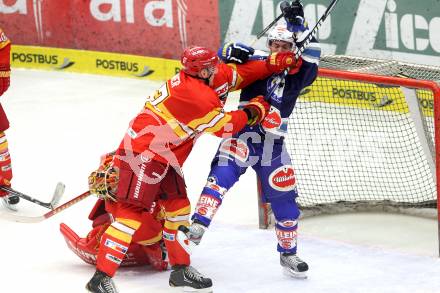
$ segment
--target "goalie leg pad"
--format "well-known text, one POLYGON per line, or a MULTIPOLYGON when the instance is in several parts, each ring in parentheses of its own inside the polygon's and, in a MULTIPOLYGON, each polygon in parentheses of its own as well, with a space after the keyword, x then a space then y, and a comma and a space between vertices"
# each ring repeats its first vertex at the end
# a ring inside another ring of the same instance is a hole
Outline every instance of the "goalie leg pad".
POLYGON ((156 244, 146 246, 142 246, 142 248, 146 255, 148 259, 149 264, 156 270, 161 271, 166 270, 168 267, 167 255, 166 251, 160 243, 154 243, 156 244))
MULTIPOLYGON (((102 235, 109 225, 109 224, 96 227, 89 232, 86 238, 81 238, 69 227, 65 223, 60 223, 60 231, 64 238, 69 249, 73 252, 85 262, 92 265, 96 265, 97 257, 99 249, 99 245, 102 235)), ((129 267, 146 265, 151 264, 152 267, 157 270, 163 270, 167 268, 167 263, 164 257, 159 258, 158 245, 160 250, 160 245, 157 243, 147 246, 140 245, 133 242, 129 247, 128 251, 120 266, 123 267, 129 267)))
POLYGON ((89 264, 95 265, 96 263, 97 251, 97 247, 99 242, 95 241, 95 246, 92 242, 91 245, 84 245, 84 240, 80 245, 80 240, 83 240, 83 238, 79 237, 72 229, 62 222, 60 225, 60 231, 64 238, 69 249, 73 252, 85 262, 89 264))

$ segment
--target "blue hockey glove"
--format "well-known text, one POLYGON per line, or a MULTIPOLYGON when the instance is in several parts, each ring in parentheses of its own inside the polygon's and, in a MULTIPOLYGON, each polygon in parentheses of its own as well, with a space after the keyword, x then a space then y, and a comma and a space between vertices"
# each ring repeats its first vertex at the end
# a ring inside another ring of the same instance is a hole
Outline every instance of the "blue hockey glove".
POLYGON ((297 33, 305 31, 307 28, 307 24, 304 19, 304 12, 302 3, 298 0, 291 3, 290 5, 288 1, 284 1, 280 3, 280 8, 283 14, 287 24, 287 29, 292 32, 297 33))
POLYGON ((226 43, 225 45, 218 50, 218 55, 220 59, 227 63, 233 62, 242 64, 248 61, 249 57, 253 55, 254 53, 254 49, 250 47, 240 43, 226 43))

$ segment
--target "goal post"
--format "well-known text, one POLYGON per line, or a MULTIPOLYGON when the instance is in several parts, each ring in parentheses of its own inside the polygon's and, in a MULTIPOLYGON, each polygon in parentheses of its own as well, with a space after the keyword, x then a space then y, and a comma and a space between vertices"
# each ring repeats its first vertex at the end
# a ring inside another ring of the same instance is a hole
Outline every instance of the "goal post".
MULTIPOLYGON (((418 65, 394 61, 342 56, 327 56, 322 58, 318 78, 312 85, 302 91, 289 121, 289 133, 286 139, 287 149, 291 156, 297 182, 299 196, 297 200, 303 216, 360 211, 377 211, 407 213, 440 219, 440 193, 438 189, 440 176, 440 88, 437 82, 440 81, 440 67, 418 65)), ((266 228, 274 223, 269 205, 262 203, 259 194, 259 228, 266 228)), ((439 222, 439 240, 440 244, 440 220, 439 222)))

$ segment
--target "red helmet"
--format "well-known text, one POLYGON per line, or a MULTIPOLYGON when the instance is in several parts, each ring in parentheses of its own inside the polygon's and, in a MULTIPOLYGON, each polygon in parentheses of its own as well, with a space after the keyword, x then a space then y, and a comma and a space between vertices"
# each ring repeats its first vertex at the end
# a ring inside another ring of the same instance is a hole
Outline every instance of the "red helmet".
POLYGON ((218 58, 216 53, 204 47, 192 46, 185 49, 181 57, 181 63, 183 66, 182 70, 186 73, 190 75, 197 75, 200 70, 205 69, 212 68, 218 64, 218 58))

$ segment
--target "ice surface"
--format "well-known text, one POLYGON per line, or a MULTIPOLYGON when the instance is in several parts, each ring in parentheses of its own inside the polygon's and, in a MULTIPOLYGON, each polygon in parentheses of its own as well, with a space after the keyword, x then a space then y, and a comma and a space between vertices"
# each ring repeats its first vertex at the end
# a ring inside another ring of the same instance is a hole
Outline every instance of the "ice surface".
MULTIPOLYGON (((193 266, 214 280, 214 292, 240 293, 295 292, 301 293, 332 292, 440 292, 440 262, 438 256, 437 221, 401 215, 366 214, 317 217, 303 220, 300 224, 299 255, 310 264, 309 278, 305 280, 290 279, 282 274, 277 253, 274 230, 258 230, 255 175, 251 171, 246 173, 227 195, 223 205, 200 247, 193 254, 193 266)), ((63 202, 85 191, 87 187, 87 176, 98 164, 100 155, 116 148, 129 122, 142 107, 146 96, 160 84, 150 81, 43 71, 13 70, 11 88, 1 99, 11 122, 11 129, 7 131, 14 171, 13 187, 45 201, 49 200, 57 181, 63 181, 67 186, 63 202)), ((84 237, 91 225, 87 217, 95 198, 88 199, 39 224, 19 224, 0 219, 1 238, 0 292, 72 293, 85 292, 84 286, 93 274, 95 268, 84 263, 67 248, 58 230, 60 222, 65 222, 84 237)), ((121 293, 177 292, 168 286, 169 272, 156 272, 147 267, 131 269, 121 269, 114 279, 121 293)), ((211 158, 220 139, 205 135, 197 143, 184 168, 190 199, 195 202, 205 182, 211 158)), ((46 211, 34 205, 22 202, 21 213, 40 214, 46 211)), ((0 214, 6 211, 0 207, 0 214)))

